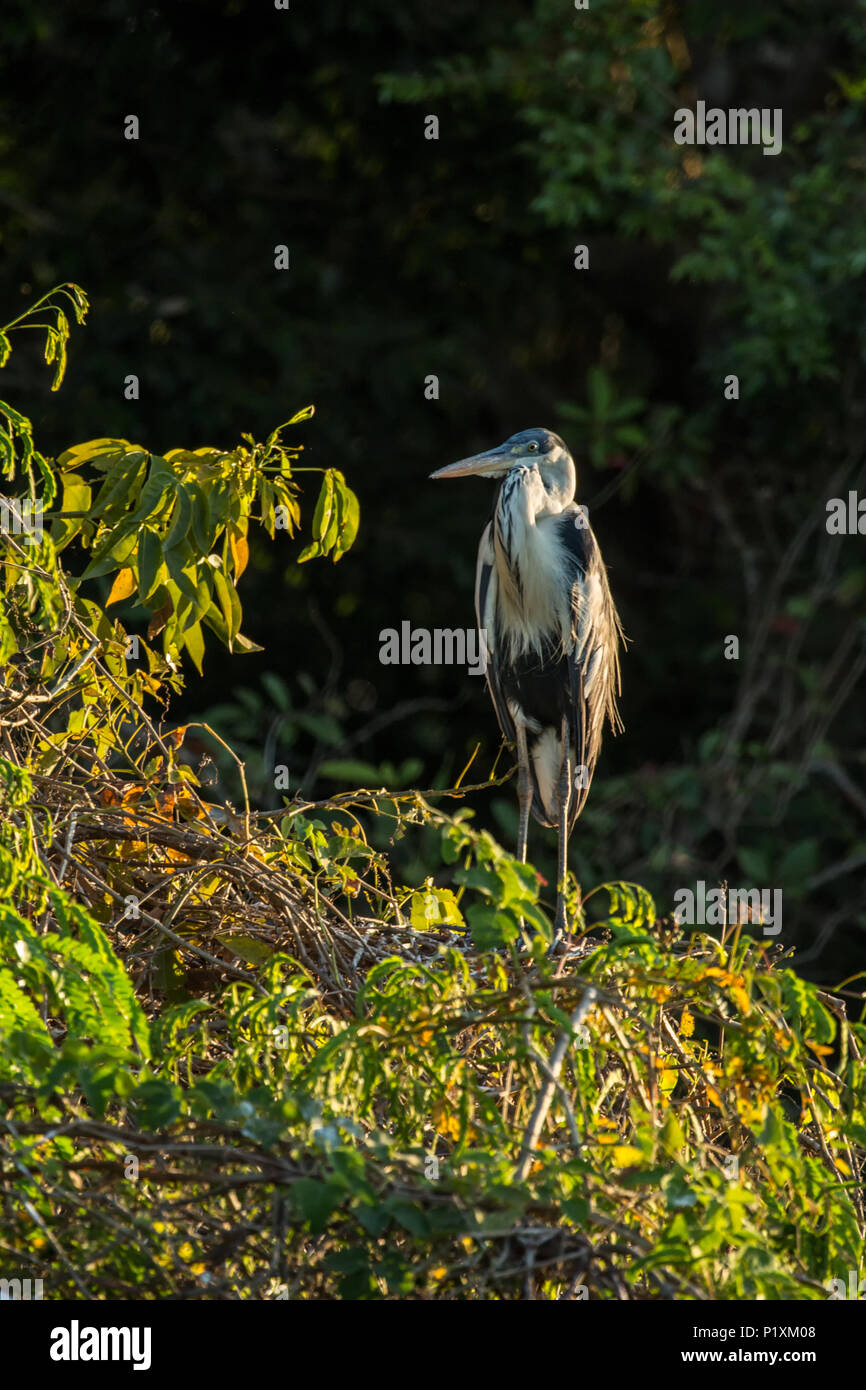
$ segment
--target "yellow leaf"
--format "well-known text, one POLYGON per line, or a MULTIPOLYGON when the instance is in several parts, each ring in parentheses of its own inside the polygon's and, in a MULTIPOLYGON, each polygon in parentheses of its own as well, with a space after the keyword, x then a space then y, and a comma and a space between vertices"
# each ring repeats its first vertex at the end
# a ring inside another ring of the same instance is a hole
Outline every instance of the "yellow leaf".
POLYGON ((679 1031, 682 1036, 691 1037, 694 1031, 694 1018, 687 1006, 683 1011, 680 1021, 679 1031))
POLYGON ((615 1165, 619 1168, 631 1167, 639 1164, 643 1161, 643 1156, 640 1150, 633 1146, 629 1145, 619 1145, 613 1149, 612 1154, 615 1165))
POLYGON ((118 856, 123 859, 128 859, 146 853, 148 846, 145 841, 132 840, 121 843, 118 849, 118 856))
POLYGON ((230 533, 229 541, 234 565, 234 579, 236 584, 247 566, 249 558, 249 548, 245 535, 230 533))
POLYGON ((460 1126, 459 1115, 445 1102, 438 1100, 433 1107, 433 1118, 436 1128, 439 1133, 459 1140, 460 1132, 460 1126))
POLYGON ((138 586, 132 568, 123 568, 118 572, 111 589, 107 602, 106 607, 130 597, 138 586))
POLYGON ((675 1088, 678 1080, 678 1071, 670 1069, 665 1069, 660 1073, 659 1082, 659 1088, 663 1095, 670 1095, 675 1088))
POLYGON ((712 1086, 706 1086, 706 1094, 709 1101, 719 1109, 723 1108, 721 1099, 717 1091, 712 1086))

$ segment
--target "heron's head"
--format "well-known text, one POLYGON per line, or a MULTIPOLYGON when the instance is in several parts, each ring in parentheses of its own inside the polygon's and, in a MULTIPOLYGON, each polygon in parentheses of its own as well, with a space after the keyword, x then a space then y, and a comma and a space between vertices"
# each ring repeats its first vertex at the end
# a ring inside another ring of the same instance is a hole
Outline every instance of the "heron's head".
POLYGON ((573 499, 576 482, 574 463, 564 442, 558 435, 544 428, 533 428, 515 433, 500 446, 458 461, 431 474, 431 478, 452 478, 475 475, 501 479, 514 468, 527 468, 535 470, 546 492, 564 506, 573 499))

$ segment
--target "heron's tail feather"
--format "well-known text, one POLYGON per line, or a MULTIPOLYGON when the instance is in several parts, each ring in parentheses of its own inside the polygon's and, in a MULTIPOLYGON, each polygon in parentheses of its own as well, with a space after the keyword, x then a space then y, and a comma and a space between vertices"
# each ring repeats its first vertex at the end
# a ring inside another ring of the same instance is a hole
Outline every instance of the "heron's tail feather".
MULTIPOLYGON (((532 814, 535 820, 545 826, 554 827, 558 826, 558 787, 562 762, 562 738, 554 728, 548 727, 529 740, 530 765, 533 789, 532 814)), ((571 779, 572 793, 570 807, 570 826, 574 823, 586 803, 593 771, 592 767, 581 767, 577 760, 576 751, 571 747, 571 779)))

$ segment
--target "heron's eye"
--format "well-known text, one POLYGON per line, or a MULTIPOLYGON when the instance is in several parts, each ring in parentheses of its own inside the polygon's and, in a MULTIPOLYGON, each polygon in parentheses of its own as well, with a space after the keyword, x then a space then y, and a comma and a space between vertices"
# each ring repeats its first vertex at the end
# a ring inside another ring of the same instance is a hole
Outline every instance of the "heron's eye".
POLYGON ((527 449, 528 452, 533 453, 537 452, 539 447, 537 442, 533 441, 528 444, 527 449))

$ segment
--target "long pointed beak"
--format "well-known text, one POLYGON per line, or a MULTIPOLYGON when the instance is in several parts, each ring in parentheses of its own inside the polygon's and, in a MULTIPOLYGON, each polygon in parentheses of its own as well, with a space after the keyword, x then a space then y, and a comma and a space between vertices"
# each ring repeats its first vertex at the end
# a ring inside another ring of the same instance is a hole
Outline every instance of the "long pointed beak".
POLYGON ((497 445, 497 447, 455 462, 440 469, 429 475, 432 479, 478 475, 493 474, 506 471, 514 461, 510 454, 497 445))

